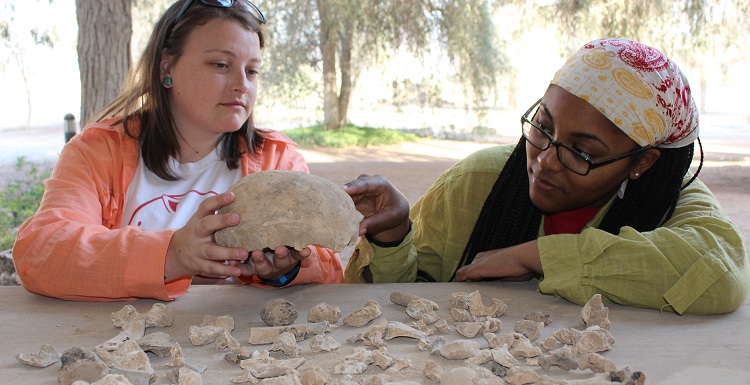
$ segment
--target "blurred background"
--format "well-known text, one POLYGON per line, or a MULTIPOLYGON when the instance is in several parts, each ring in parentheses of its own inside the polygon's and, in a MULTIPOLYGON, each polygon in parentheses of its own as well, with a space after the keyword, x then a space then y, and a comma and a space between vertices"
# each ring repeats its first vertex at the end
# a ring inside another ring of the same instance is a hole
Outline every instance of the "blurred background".
MULTIPOLYGON (((427 143, 385 149, 308 150, 305 154, 313 172, 333 178, 348 178, 352 168, 403 178, 411 200, 416 200, 444 168, 483 145, 515 142, 519 136, 518 117, 544 93, 551 78, 567 57, 589 40, 611 36, 631 38, 660 49, 683 68, 701 111, 701 137, 708 151, 702 176, 745 233, 750 235, 750 215, 746 187, 750 177, 750 110, 746 106, 749 75, 750 0, 267 0, 253 0, 267 17, 266 42, 255 120, 257 126, 285 131, 304 147, 326 134, 330 146, 339 147, 370 136, 373 128, 381 139, 403 131, 432 139, 427 143), (437 144, 434 139, 454 139, 437 144), (408 158, 398 159, 411 150, 408 158)), ((155 22, 173 0, 0 0, 0 277, 0 284, 18 284, 9 254, 19 225, 37 209, 44 183, 64 144, 95 112, 113 99, 140 54, 155 22)))
MULTIPOLYGON (((255 0, 267 17, 268 46, 264 58, 256 117, 257 126, 280 129, 318 125, 322 129, 336 129, 346 124, 404 129, 435 137, 492 141, 493 135, 517 135, 517 117, 545 91, 549 79, 568 56, 588 40, 605 36, 624 36, 657 47, 677 62, 688 77, 702 113, 702 136, 749 131, 750 117, 742 92, 750 88, 748 49, 750 0, 652 0, 536 0, 521 1, 463 0, 382 1, 360 0, 255 0)), ((131 64, 137 60, 155 21, 172 0, 3 0, 0 21, 0 129, 3 133, 3 160, 13 159, 37 143, 13 143, 14 133, 48 128, 62 134, 64 116, 71 112, 79 124, 114 97, 131 64)), ((30 156, 42 156, 41 151, 29 151, 30 156)))

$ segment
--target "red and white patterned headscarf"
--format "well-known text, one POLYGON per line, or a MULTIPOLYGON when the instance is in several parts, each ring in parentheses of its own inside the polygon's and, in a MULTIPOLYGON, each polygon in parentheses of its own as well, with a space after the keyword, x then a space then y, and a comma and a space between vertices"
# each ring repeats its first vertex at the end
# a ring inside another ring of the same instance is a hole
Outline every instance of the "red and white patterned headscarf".
POLYGON ((650 145, 665 148, 683 147, 693 142, 698 137, 698 110, 691 94, 691 90, 687 80, 677 65, 658 50, 635 41, 619 38, 604 38, 588 43, 571 56, 550 82, 585 100, 600 111, 640 146, 650 145))

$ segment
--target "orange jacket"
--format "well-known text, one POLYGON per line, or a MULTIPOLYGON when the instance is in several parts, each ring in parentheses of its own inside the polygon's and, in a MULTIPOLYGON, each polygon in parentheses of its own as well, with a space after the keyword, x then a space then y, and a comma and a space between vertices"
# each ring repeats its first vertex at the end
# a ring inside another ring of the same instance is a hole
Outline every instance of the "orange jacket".
MULTIPOLYGON (((70 300, 95 301, 116 301, 143 298, 170 300, 185 294, 193 277, 187 277, 164 283, 164 266, 168 246, 175 229, 155 231, 143 231, 136 227, 120 228, 125 196, 139 161, 139 142, 125 134, 122 125, 110 126, 115 121, 111 120, 87 126, 65 146, 49 179, 45 181, 45 192, 37 212, 20 227, 13 250, 14 262, 23 286, 29 291, 47 296, 70 300)), ((280 132, 263 130, 264 144, 253 156, 246 150, 241 160, 243 175, 265 170, 279 169, 310 172, 303 158, 295 149, 297 144, 280 132)), ((304 260, 297 276, 290 285, 310 283, 343 283, 343 269, 339 256, 328 249, 312 247, 313 254, 304 260)), ((242 279, 253 285, 269 288, 253 276, 242 279)))

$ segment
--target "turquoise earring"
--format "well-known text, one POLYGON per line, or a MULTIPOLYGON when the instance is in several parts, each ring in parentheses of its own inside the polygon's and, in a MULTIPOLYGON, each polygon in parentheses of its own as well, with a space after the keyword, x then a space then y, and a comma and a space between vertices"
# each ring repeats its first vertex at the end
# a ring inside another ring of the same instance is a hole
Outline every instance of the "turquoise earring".
POLYGON ((172 78, 168 76, 165 76, 162 82, 164 86, 168 88, 172 86, 173 82, 172 78))

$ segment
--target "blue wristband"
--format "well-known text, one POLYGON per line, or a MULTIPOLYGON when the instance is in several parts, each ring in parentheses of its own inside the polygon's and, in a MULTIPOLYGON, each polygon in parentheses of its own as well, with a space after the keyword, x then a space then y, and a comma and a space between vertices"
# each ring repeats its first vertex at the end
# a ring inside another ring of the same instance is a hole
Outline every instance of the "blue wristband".
POLYGON ((265 284, 276 287, 281 287, 285 286, 296 278, 301 266, 301 260, 290 271, 280 277, 276 279, 267 279, 259 277, 261 281, 265 284))

